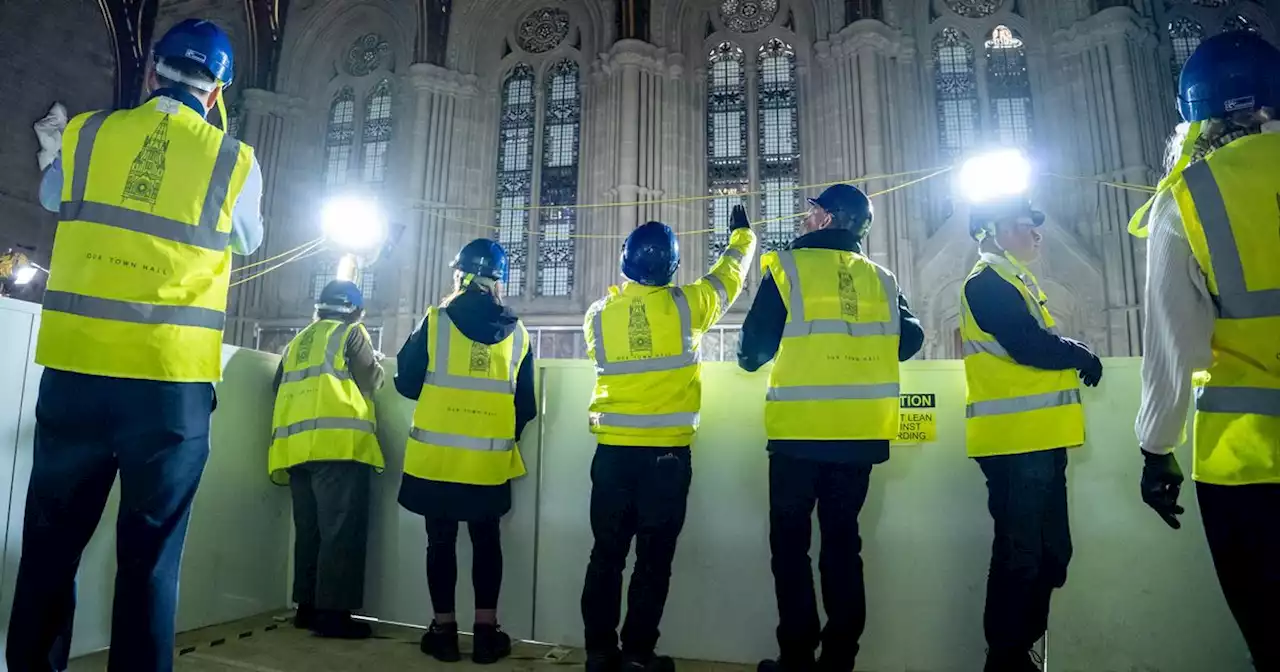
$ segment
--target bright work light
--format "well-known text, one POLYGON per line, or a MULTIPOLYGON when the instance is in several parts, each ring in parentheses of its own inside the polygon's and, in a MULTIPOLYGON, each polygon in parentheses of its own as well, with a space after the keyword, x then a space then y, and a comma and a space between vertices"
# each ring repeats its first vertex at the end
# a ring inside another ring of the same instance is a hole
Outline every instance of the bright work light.
POLYGON ((349 196, 336 196, 325 203, 321 212, 322 229, 326 240, 341 251, 357 253, 367 253, 375 251, 382 243, 386 235, 386 225, 385 216, 380 206, 372 199, 349 196))
POLYGON ((37 267, 33 265, 26 265, 16 270, 13 277, 13 281, 15 285, 26 285, 34 279, 38 271, 37 267))
POLYGON ((1018 149, 1006 149, 981 154, 967 160, 961 166, 957 182, 961 197, 972 203, 981 203, 1005 197, 1015 196, 1025 193, 1030 186, 1031 166, 1027 159, 1018 149))

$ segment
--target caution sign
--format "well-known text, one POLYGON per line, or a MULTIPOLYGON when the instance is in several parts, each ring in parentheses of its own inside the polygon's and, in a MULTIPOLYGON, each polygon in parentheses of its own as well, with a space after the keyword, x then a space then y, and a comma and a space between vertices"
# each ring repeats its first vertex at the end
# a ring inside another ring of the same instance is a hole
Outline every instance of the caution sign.
POLYGON ((932 442, 936 440, 936 394, 900 394, 900 417, 899 434, 897 438, 897 443, 917 443, 932 442))

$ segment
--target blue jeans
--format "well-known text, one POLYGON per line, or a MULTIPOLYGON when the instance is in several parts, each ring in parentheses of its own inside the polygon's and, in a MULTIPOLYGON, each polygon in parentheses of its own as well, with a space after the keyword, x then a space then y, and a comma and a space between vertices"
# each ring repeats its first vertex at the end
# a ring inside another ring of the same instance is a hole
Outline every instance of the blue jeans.
POLYGON ((37 402, 34 456, 26 507, 21 558, 8 637, 7 658, 9 672, 48 672, 65 641, 74 612, 74 583, 82 552, 97 526, 118 471, 121 479, 121 495, 117 527, 117 568, 108 672, 167 672, 172 671, 178 576, 190 509, 208 455, 210 414, 216 403, 211 383, 173 383, 119 379, 45 370, 37 402))

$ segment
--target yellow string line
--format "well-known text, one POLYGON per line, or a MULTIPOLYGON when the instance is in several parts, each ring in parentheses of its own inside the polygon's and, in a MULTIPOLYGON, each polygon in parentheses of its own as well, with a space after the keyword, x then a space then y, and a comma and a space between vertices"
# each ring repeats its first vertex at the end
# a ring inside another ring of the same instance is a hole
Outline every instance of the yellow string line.
POLYGON ((1049 172, 1045 172, 1044 175, 1057 178, 1076 181, 1094 182, 1103 185, 1126 190, 1136 191, 1153 194, 1157 192, 1157 188, 1152 186, 1127 183, 1104 180, 1096 178, 1081 176, 1072 176, 1049 172))
POLYGON ((898 190, 927 180, 952 170, 952 167, 948 166, 937 170, 929 174, 877 192, 868 195, 868 198, 873 198, 888 194, 898 190))
POLYGON ((756 196, 771 193, 782 193, 820 188, 840 184, 859 184, 872 181, 894 179, 938 170, 937 167, 888 174, 865 176, 857 178, 836 180, 828 182, 790 187, 718 194, 710 194, 633 202, 581 204, 525 206, 507 207, 495 206, 489 207, 481 206, 477 207, 457 206, 445 204, 432 204, 421 200, 413 201, 413 209, 424 210, 503 211, 526 211, 568 209, 586 209, 645 206, 686 203, 724 198, 756 196))
POLYGON ((290 263, 296 261, 316 255, 326 251, 325 247, 319 246, 296 255, 280 263, 231 283, 228 288, 237 286, 261 277, 290 263))
POLYGON ((308 251, 324 242, 324 238, 317 238, 285 252, 276 255, 272 257, 248 264, 232 269, 232 273, 235 273, 266 264, 286 256, 302 251, 308 251))

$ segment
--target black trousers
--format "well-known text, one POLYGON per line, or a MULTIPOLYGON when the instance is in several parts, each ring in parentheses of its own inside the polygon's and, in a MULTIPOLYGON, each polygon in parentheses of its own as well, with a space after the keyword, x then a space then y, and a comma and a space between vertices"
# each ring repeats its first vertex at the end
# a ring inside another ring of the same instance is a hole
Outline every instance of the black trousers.
POLYGON ((119 513, 116 523, 118 568, 116 574, 108 671, 113 672, 167 672, 173 669, 173 652, 180 563, 191 506, 208 456, 210 417, 215 401, 213 385, 205 383, 171 383, 101 377, 45 369, 37 401, 34 455, 25 511, 22 552, 14 595, 6 655, 10 672, 45 672, 64 664, 75 605, 75 578, 83 552, 98 523, 118 472, 121 481, 119 513))
POLYGON ((687 498, 692 477, 691 456, 688 448, 616 446, 602 444, 597 447, 591 470, 593 486, 590 503, 591 526, 595 541, 587 570, 581 602, 587 652, 612 652, 618 647, 617 627, 620 620, 623 572, 633 537, 636 541, 636 559, 628 592, 628 611, 622 633, 622 653, 642 660, 654 653, 669 587, 672 562, 686 515, 687 498))
POLYGON ((1225 486, 1197 483, 1196 489, 1207 540, 1222 590, 1249 648, 1258 672, 1280 672, 1280 484, 1225 486))
POLYGON ((865 597, 858 518, 868 492, 871 466, 810 461, 776 453, 770 455, 769 482, 770 514, 770 543, 779 617, 777 636, 784 668, 810 666, 817 646, 822 643, 824 667, 834 670, 852 670, 866 619, 865 597), (811 516, 817 506, 821 543, 819 564, 827 625, 820 629, 809 548, 812 535, 811 516))
MULTIPOLYGON (((456 542, 460 524, 458 520, 442 518, 426 518, 426 527, 428 543, 426 565, 429 590, 434 612, 440 614, 455 614, 455 594, 457 578, 456 542)), ((491 610, 497 608, 503 574, 503 560, 500 536, 499 517, 467 522, 472 548, 472 578, 476 610, 491 610)))
POLYGON ((1067 449, 1061 448, 1030 453, 976 458, 987 480, 989 510, 994 522, 994 538, 987 586, 984 629, 989 649, 988 660, 1018 660, 1025 665, 1027 653, 1046 631, 1052 591, 1065 584, 1072 548, 1068 516, 1066 481, 1067 449))
POLYGON ((289 470, 296 535, 293 598, 296 603, 324 610, 357 611, 363 604, 367 543, 371 466, 352 461, 321 461, 300 464, 289 470))

